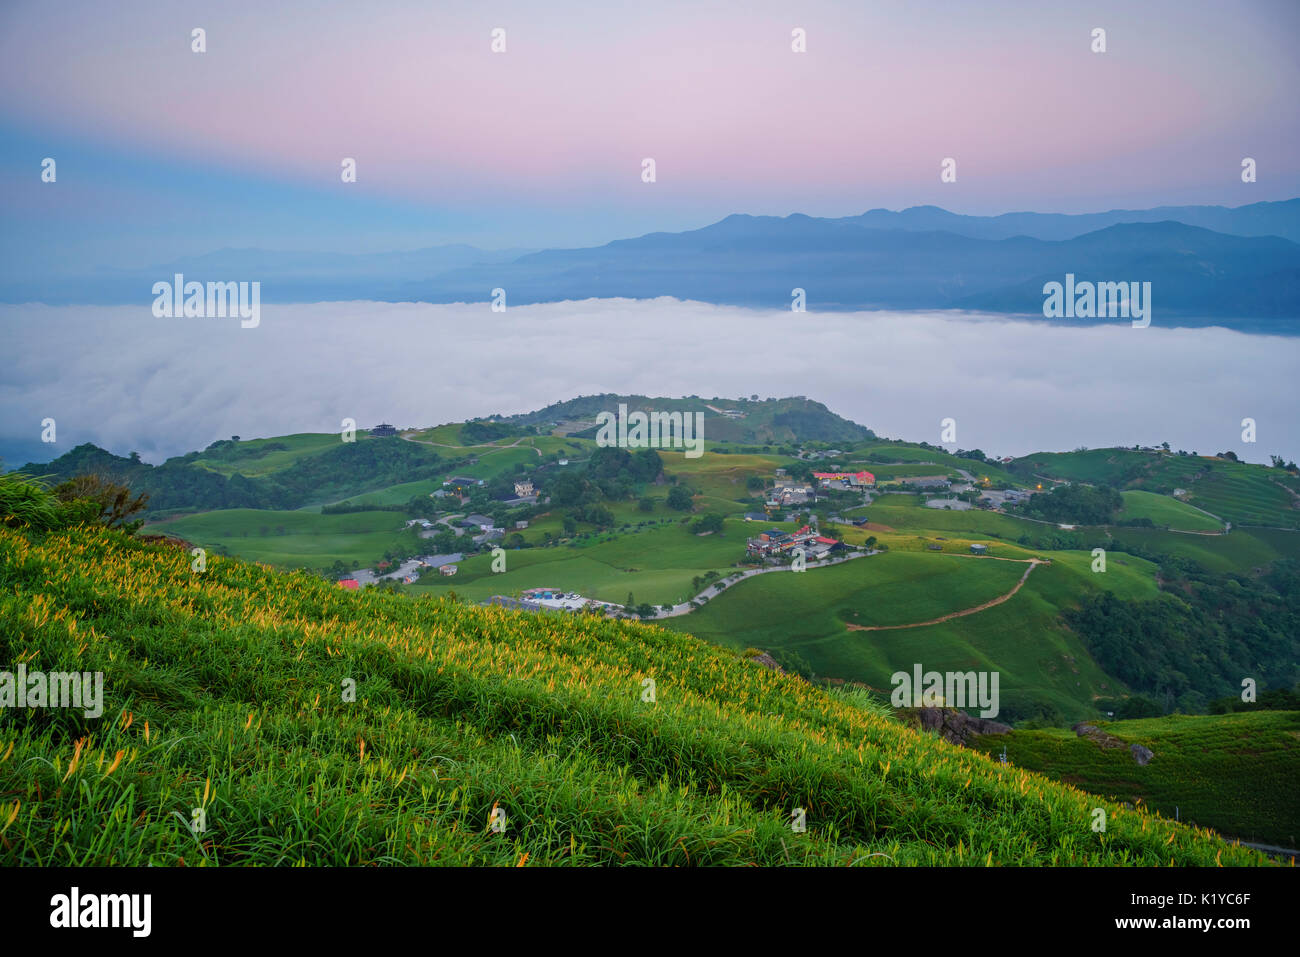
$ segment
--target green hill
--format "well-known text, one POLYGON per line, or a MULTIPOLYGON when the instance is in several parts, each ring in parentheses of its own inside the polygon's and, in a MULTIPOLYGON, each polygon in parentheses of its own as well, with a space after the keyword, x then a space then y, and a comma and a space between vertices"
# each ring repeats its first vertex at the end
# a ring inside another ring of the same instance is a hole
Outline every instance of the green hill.
POLYGON ((1300 778, 1300 711, 1259 711, 1224 715, 1171 715, 1159 718, 1094 723, 1096 727, 1128 744, 1141 744, 1155 752, 1147 766, 1138 765, 1127 748, 1101 748, 1095 742, 1064 729, 1021 730, 981 739, 976 747, 990 754, 1000 754, 1004 748, 1011 763, 1117 800, 1141 804, 1152 810, 1247 840, 1295 848, 1300 837, 1300 806, 1295 787, 1300 778))
POLYGON ((29 708, 0 710, 0 863, 88 865, 667 864, 967 864, 972 865, 1261 864, 1264 857, 1195 829, 1148 816, 941 741, 683 634, 591 617, 536 616, 378 592, 349 593, 318 579, 213 556, 199 573, 184 550, 133 540, 114 530, 80 527, 45 534, 0 527, 0 662, 34 671, 102 671, 106 685, 102 718, 86 718, 78 710, 29 708), (1093 831, 1093 808, 1107 808, 1107 830, 1093 831), (806 831, 790 827, 796 808, 806 814, 806 831), (204 828, 190 831, 200 808, 204 828))
POLYGON ((1117 694, 1123 686, 1100 669, 1077 636, 1060 621, 1060 610, 1086 594, 1107 589, 1125 598, 1155 595, 1152 565, 1131 557, 1112 563, 1107 575, 1092 575, 1087 553, 1051 552, 1051 564, 1036 567, 1019 590, 1003 603, 969 615, 919 627, 866 631, 848 629, 850 625, 893 625, 926 622, 1007 594, 1025 572, 1026 564, 945 554, 895 551, 825 569, 761 576, 738 584, 689 616, 669 620, 666 625, 739 650, 749 646, 799 654, 818 676, 859 682, 888 691, 890 675, 918 663, 935 670, 993 669, 1001 674, 1002 722, 1041 717, 1069 720, 1095 715, 1094 698, 1117 694))
POLYGON ((1118 516, 1120 522, 1145 518, 1150 520, 1154 526, 1184 531, 1222 532, 1224 527, 1222 523, 1207 513, 1168 496, 1139 490, 1128 490, 1121 493, 1123 504, 1118 516))
POLYGON ((1217 457, 1112 448, 1062 453, 1037 453, 1018 459, 1008 467, 1023 480, 1056 479, 1141 490, 1167 495, 1181 488, 1186 502, 1235 525, 1256 525, 1300 529, 1300 476, 1280 468, 1244 463, 1217 457))
POLYGON ((615 412, 625 403, 630 411, 678 411, 704 414, 704 438, 709 441, 759 445, 792 442, 854 443, 873 438, 871 430, 835 414, 821 403, 801 397, 754 399, 703 398, 696 396, 677 398, 604 394, 580 397, 557 403, 535 412, 504 418, 505 422, 533 426, 546 431, 559 426, 564 432, 594 437, 595 416, 601 412, 615 412))

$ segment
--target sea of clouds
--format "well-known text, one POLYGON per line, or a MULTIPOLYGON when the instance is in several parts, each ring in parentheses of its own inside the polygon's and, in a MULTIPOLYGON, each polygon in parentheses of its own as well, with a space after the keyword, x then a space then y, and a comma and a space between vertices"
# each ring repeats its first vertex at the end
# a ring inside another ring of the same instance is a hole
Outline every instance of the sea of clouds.
POLYGON ((957 420, 957 446, 1003 455, 1087 447, 1161 443, 1205 454, 1230 450, 1250 461, 1266 461, 1270 452, 1299 459, 1300 338, 1245 334, 1217 328, 1178 329, 1098 323, 1086 320, 1031 320, 942 312, 791 313, 677 301, 608 299, 512 307, 495 314, 488 305, 356 302, 265 305, 256 329, 229 318, 154 318, 149 299, 134 307, 0 306, 6 354, 0 368, 0 453, 10 468, 30 459, 49 459, 85 441, 153 462, 227 438, 339 430, 345 417, 365 428, 385 420, 403 428, 527 411, 576 396, 610 392, 671 396, 807 396, 885 436, 939 442, 941 419, 957 420), (57 421, 57 444, 40 444, 43 418, 57 421), (1242 442, 1242 419, 1257 422, 1257 444, 1242 442))

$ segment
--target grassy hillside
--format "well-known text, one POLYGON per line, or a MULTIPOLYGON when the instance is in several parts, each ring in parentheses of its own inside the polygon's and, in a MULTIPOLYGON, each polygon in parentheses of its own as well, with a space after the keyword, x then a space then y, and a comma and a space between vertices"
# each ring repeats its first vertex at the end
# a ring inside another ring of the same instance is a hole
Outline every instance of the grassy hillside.
POLYGON ((413 552, 418 550, 419 539, 413 531, 403 528, 403 516, 389 511, 371 511, 324 515, 308 511, 289 511, 233 509, 208 512, 149 525, 149 532, 174 536, 246 559, 288 568, 305 566, 316 568, 337 560, 359 563, 371 562, 391 549, 413 552))
POLYGON ((1104 749, 1066 729, 1023 730, 981 740, 977 747, 991 754, 1000 754, 1004 746, 1010 763, 1039 772, 1118 801, 1137 802, 1168 817, 1179 818, 1248 840, 1295 848, 1300 837, 1300 801, 1295 790, 1300 777, 1300 712, 1263 711, 1222 715, 1172 715, 1161 718, 1095 723, 1097 727, 1125 742, 1147 745, 1156 754, 1147 766, 1138 766, 1127 749, 1104 749))
POLYGON ((505 421, 548 429, 562 422, 575 431, 585 431, 574 427, 593 425, 599 412, 616 412, 621 402, 630 410, 700 413, 704 415, 704 437, 710 441, 757 444, 811 441, 849 443, 872 438, 870 430, 832 412, 822 403, 799 397, 760 400, 689 397, 676 398, 606 394, 582 397, 557 403, 535 412, 509 417, 505 421), (716 410, 742 412, 741 418, 728 418, 716 410))
POLYGON ((887 691, 894 671, 910 671, 915 663, 939 671, 979 669, 1000 671, 1004 719, 1020 720, 1055 710, 1065 719, 1094 716, 1093 698, 1118 694, 1121 686, 1098 668, 1076 636, 1059 621, 1059 611, 1090 589, 1107 588, 1124 598, 1154 596, 1154 566, 1130 555, 1111 562, 1105 575, 1091 574, 1088 553, 1051 552, 1052 564, 1038 566, 1010 600, 974 614, 923 627, 872 631, 850 631, 845 624, 892 624, 926 621, 1007 593, 1025 571, 1024 563, 892 550, 886 554, 800 574, 763 575, 736 585, 687 617, 669 620, 668 626, 739 650, 747 646, 798 652, 820 676, 859 681, 887 691))
POLYGON ((1150 519, 1153 525, 1173 530, 1218 532, 1224 529, 1223 523, 1201 510, 1179 501, 1173 497, 1139 490, 1128 490, 1121 493, 1124 504, 1118 515, 1119 522, 1142 518, 1150 519))
POLYGON ((1023 481, 1046 477, 1168 494, 1178 487, 1186 491, 1186 502, 1236 525, 1257 525, 1300 529, 1300 478, 1277 468, 1237 462, 1210 456, 1180 455, 1124 449, 1097 449, 1066 453, 1037 453, 1017 460, 1010 466, 1023 481))
POLYGON ((588 618, 539 617, 375 592, 350 594, 322 581, 216 557, 198 574, 183 550, 138 542, 104 529, 53 532, 43 539, 0 527, 0 662, 49 671, 103 671, 107 702, 100 720, 70 710, 6 709, 0 719, 0 864, 697 864, 1178 864, 1261 864, 1265 858, 1200 831, 1135 812, 939 741, 691 638, 646 626, 588 618), (1099 834, 1090 827, 1093 807, 1107 807, 1108 829, 1099 834), (807 831, 796 834, 787 823, 795 807, 807 811, 807 831), (197 807, 205 810, 206 828, 193 836, 188 826, 197 807), (494 807, 506 815, 501 834, 488 827, 494 807), (656 681, 655 701, 642 700, 645 678, 656 681))
POLYGON ((444 594, 451 590, 474 601, 500 594, 509 595, 530 587, 553 586, 605 601, 624 603, 630 590, 638 602, 675 604, 693 598, 692 579, 712 570, 724 574, 734 571, 730 566, 744 555, 745 522, 727 521, 722 533, 699 536, 679 524, 654 526, 619 535, 574 542, 557 548, 512 550, 506 553, 507 572, 493 574, 490 552, 462 562, 455 578, 428 577, 413 589, 418 593, 444 594))

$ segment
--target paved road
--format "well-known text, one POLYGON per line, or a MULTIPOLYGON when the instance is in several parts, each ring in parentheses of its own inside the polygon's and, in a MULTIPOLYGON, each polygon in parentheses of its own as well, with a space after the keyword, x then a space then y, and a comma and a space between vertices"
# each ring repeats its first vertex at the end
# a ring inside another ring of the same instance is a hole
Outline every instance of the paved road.
MULTIPOLYGON (((757 575, 792 571, 788 566, 774 566, 758 569, 750 569, 730 575, 711 585, 688 602, 676 605, 666 612, 658 610, 649 620, 681 616, 695 610, 693 602, 702 599, 711 599, 739 582, 757 575)), ((868 552, 857 552, 838 558, 808 564, 807 571, 842 563, 855 559, 879 553, 874 549, 868 552)))

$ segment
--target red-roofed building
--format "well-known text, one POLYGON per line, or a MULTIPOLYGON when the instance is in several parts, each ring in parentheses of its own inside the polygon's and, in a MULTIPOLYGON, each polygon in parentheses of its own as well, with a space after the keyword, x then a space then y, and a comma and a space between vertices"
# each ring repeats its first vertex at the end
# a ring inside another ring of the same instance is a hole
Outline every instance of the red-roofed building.
POLYGON ((839 482, 846 486, 856 487, 874 485, 875 481, 874 474, 867 471, 857 472, 814 472, 812 476, 824 486, 829 486, 831 482, 839 482))
POLYGON ((339 586, 349 590, 358 590, 360 586, 359 582, 355 579, 343 579, 338 581, 339 586))

